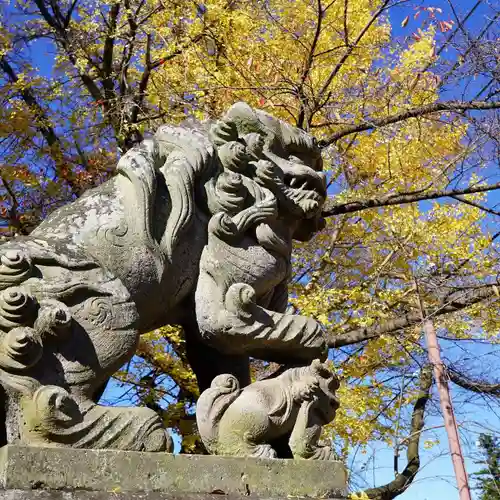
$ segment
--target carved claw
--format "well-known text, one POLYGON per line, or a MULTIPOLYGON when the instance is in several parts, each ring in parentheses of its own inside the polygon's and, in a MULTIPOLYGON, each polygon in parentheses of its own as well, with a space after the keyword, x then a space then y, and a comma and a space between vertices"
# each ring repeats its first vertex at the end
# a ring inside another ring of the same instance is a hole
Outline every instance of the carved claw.
POLYGON ((214 215, 209 222, 208 231, 224 241, 231 242, 234 237, 242 234, 250 228, 267 220, 276 216, 277 210, 277 204, 275 198, 271 196, 254 205, 243 210, 232 218, 224 212, 219 212, 214 215))
POLYGON ((311 366, 313 373, 315 373, 318 377, 326 379, 332 378, 333 374, 326 364, 322 363, 320 359, 316 359, 312 361, 311 366))
POLYGON ((57 336, 57 335, 66 333, 70 327, 72 319, 71 314, 68 307, 60 301, 54 300, 43 300, 40 305, 39 314, 34 326, 35 330, 42 336, 46 334, 57 336))
POLYGON ((277 205, 275 197, 270 197, 242 211, 232 219, 237 226, 239 232, 243 232, 253 226, 275 217, 277 212, 277 205))
POLYGON ((223 212, 216 213, 210 220, 208 227, 208 232, 214 235, 218 238, 224 241, 231 241, 239 232, 238 227, 231 218, 231 217, 223 212))
POLYGON ((337 460, 337 458, 333 451, 330 447, 326 446, 322 446, 317 448, 309 459, 310 460, 320 460, 333 461, 337 460))
POLYGON ((293 395, 294 399, 298 404, 303 403, 307 406, 307 410, 314 403, 316 399, 315 394, 319 389, 319 384, 316 378, 312 377, 304 377, 304 379, 298 382, 293 388, 293 395))
POLYGON ((223 145, 218 148, 218 156, 225 170, 231 171, 237 173, 243 173, 247 168, 250 158, 244 145, 236 141, 232 141, 221 144, 223 145))
POLYGON ((257 161, 261 159, 263 150, 265 144, 265 140, 260 134, 256 133, 249 133, 251 134, 246 134, 243 138, 246 144, 246 149, 247 153, 251 156, 251 158, 257 161))
POLYGON ((32 402, 33 406, 31 415, 29 411, 28 414, 33 420, 31 423, 33 427, 42 432, 48 432, 55 427, 67 428, 70 427, 80 420, 81 413, 78 405, 74 398, 63 387, 47 385, 48 386, 42 386, 33 393, 32 402))
POLYGON ((268 444, 262 444, 255 446, 255 447, 253 451, 249 456, 254 458, 269 459, 275 459, 277 458, 277 454, 275 450, 268 444))

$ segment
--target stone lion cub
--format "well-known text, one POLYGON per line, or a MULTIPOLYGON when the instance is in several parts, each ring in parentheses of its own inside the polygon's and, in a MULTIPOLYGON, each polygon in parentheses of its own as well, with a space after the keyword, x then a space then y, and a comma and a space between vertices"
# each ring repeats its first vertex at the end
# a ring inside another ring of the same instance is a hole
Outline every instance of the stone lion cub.
POLYGON ((210 388, 202 393, 197 403, 197 419, 199 432, 207 449, 213 454, 234 456, 268 458, 278 458, 278 454, 271 443, 288 437, 288 446, 294 458, 328 460, 336 459, 330 447, 317 445, 322 427, 332 421, 339 406, 335 393, 339 386, 338 378, 320 360, 314 360, 310 366, 288 369, 279 376, 254 383, 242 389, 234 376, 226 374, 217 376, 213 381, 210 388))

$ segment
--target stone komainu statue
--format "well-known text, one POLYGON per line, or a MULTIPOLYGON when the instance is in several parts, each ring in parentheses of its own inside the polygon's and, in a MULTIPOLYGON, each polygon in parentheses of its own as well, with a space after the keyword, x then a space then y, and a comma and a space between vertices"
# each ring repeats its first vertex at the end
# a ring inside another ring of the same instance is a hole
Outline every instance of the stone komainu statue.
POLYGON ((7 419, 8 440, 29 444, 155 451, 168 450, 171 444, 156 413, 146 408, 114 408, 95 404, 110 376, 134 355, 139 335, 167 324, 181 324, 184 329, 189 360, 203 391, 217 375, 232 374, 241 386, 249 384, 249 356, 280 362, 307 364, 326 353, 326 344, 319 324, 311 318, 286 313, 292 239, 307 240, 322 227, 321 210, 327 193, 320 152, 312 136, 239 102, 207 130, 162 126, 153 137, 127 152, 119 161, 115 177, 53 213, 27 237, 19 237, 0 246, 0 382, 8 400, 7 419))
POLYGON ((339 382, 329 369, 318 360, 314 360, 310 366, 288 369, 277 377, 255 382, 240 390, 238 381, 234 376, 227 374, 217 376, 213 381, 210 388, 202 393, 197 403, 197 421, 200 434, 206 447, 211 453, 229 456, 249 456, 261 458, 275 458, 279 455, 273 445, 276 441, 281 452, 283 446, 281 438, 285 437, 293 458, 326 460, 335 459, 331 446, 318 446, 322 427, 332 421, 339 406, 335 393, 339 386, 339 382))

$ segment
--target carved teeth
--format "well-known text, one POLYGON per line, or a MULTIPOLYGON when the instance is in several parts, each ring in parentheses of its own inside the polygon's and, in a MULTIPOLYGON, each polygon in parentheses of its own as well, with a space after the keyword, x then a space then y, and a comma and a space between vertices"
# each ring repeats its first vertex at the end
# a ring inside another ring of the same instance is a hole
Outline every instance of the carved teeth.
POLYGON ((298 182, 298 179, 294 177, 290 182, 290 187, 294 187, 298 182))
POLYGON ((316 201, 308 199, 304 200, 301 204, 303 209, 305 213, 308 213, 317 210, 319 205, 316 201))

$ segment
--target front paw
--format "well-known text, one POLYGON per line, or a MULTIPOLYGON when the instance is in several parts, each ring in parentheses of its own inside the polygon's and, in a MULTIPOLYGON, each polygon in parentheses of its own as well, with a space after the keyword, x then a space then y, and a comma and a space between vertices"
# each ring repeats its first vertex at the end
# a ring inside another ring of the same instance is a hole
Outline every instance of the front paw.
POLYGON ((305 332, 304 346, 316 350, 317 355, 315 357, 321 362, 326 361, 328 354, 328 347, 324 333, 322 324, 310 317, 296 316, 301 318, 304 324, 304 334, 305 332))
POLYGON ((322 446, 317 448, 309 459, 312 460, 338 461, 338 457, 335 454, 332 448, 328 446, 322 446))

